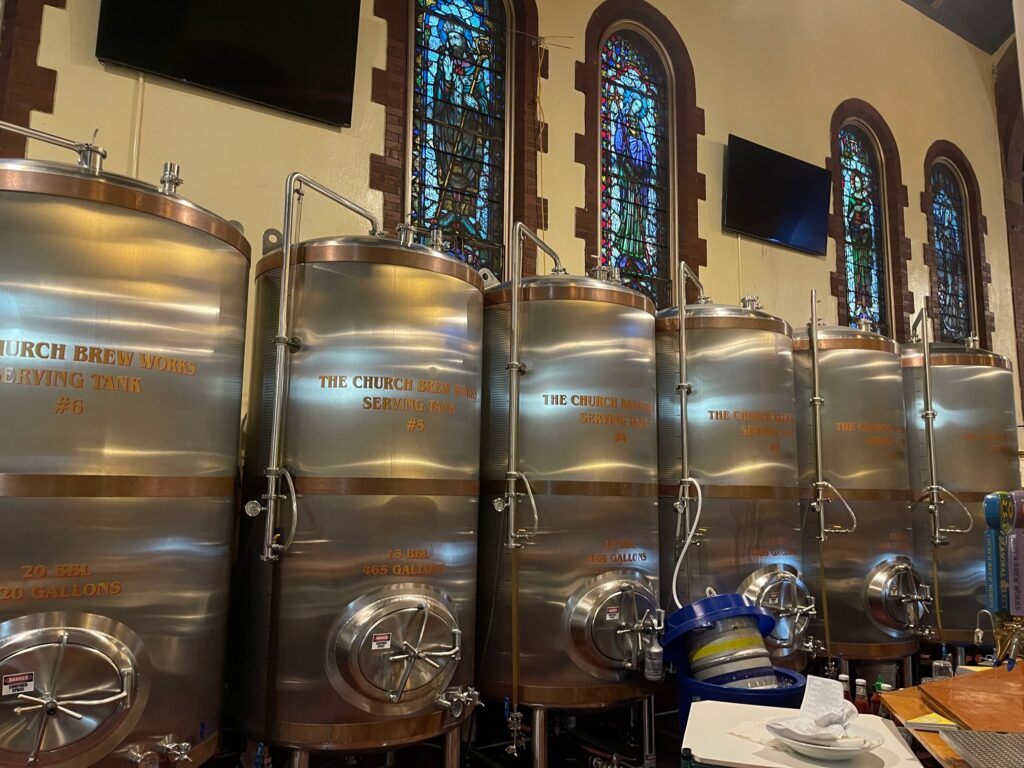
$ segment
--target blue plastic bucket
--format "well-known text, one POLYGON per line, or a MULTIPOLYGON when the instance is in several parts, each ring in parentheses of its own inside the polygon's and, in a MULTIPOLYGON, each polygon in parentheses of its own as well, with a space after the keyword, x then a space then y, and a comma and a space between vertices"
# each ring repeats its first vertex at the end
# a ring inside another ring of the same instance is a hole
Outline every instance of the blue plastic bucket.
POLYGON ((700 700, 709 700, 798 709, 802 702, 806 685, 806 676, 794 671, 776 667, 774 670, 781 687, 752 689, 730 687, 705 683, 680 673, 677 678, 677 687, 679 706, 680 734, 684 734, 692 702, 700 700))

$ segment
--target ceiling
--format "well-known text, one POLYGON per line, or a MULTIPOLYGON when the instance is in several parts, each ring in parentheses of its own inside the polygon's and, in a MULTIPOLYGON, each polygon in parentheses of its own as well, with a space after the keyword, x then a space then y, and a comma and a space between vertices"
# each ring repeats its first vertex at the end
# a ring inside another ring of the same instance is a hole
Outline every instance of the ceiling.
POLYGON ((998 49, 1014 32, 1012 0, 903 0, 908 4, 917 9, 938 23, 990 54, 994 54, 998 49))

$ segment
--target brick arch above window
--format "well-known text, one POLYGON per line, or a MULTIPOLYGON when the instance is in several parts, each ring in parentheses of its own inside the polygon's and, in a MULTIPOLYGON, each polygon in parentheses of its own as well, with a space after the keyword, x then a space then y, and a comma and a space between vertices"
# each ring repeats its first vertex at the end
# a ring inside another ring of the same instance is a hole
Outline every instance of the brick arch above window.
POLYGON ((984 238, 987 233, 987 221, 983 213, 979 182, 971 164, 961 149, 950 141, 938 140, 928 149, 924 164, 924 190, 921 197, 921 209, 927 220, 928 240, 924 247, 924 259, 929 271, 929 296, 926 301, 932 321, 934 338, 939 340, 940 332, 937 301, 938 283, 933 207, 932 168, 941 161, 954 169, 961 182, 964 197, 966 246, 971 278, 969 292, 975 324, 975 331, 983 348, 990 349, 995 325, 994 316, 989 310, 989 286, 991 282, 991 270, 985 257, 984 238))
POLYGON ((908 266, 912 254, 911 243, 905 232, 905 212, 910 197, 902 179, 899 150, 891 130, 879 112, 865 100, 851 98, 841 103, 833 113, 830 128, 831 156, 826 159, 826 167, 831 170, 833 179, 833 210, 829 224, 829 233, 836 245, 836 270, 831 273, 831 294, 837 298, 840 326, 852 323, 847 297, 848 275, 844 256, 845 226, 842 213, 843 187, 840 148, 840 130, 852 124, 872 138, 879 165, 882 186, 883 230, 882 234, 888 267, 887 291, 893 323, 891 334, 898 341, 905 341, 909 338, 911 319, 915 309, 914 296, 909 289, 908 266))
POLYGON ((600 245, 600 126, 601 48, 610 31, 624 27, 637 27, 662 49, 672 74, 671 93, 673 116, 674 193, 673 198, 675 260, 681 256, 694 271, 707 264, 707 243, 699 237, 697 204, 706 197, 706 179, 697 169, 697 136, 704 134, 704 113, 696 104, 695 73, 687 49, 674 25, 660 12, 644 0, 605 0, 593 13, 587 25, 585 40, 586 61, 576 63, 576 90, 582 92, 585 98, 584 133, 576 136, 574 160, 585 168, 585 207, 576 209, 576 236, 584 241, 587 269, 596 266, 600 245))
MULTIPOLYGON (((547 78, 548 64, 546 53, 539 42, 536 0, 506 0, 513 24, 511 65, 507 77, 510 88, 508 114, 513 126, 508 166, 512 176, 512 220, 521 220, 533 229, 545 229, 547 220, 547 201, 538 196, 538 153, 547 151, 547 125, 539 119, 537 108, 538 78, 547 78)), ((383 194, 383 225, 390 229, 401 222, 407 208, 408 183, 411 173, 408 162, 411 137, 409 133, 410 34, 414 0, 374 0, 374 15, 388 22, 386 68, 372 70, 371 102, 385 106, 384 153, 371 155, 369 187, 383 194)), ((536 268, 536 248, 528 243, 524 250, 524 274, 533 274, 536 268)))

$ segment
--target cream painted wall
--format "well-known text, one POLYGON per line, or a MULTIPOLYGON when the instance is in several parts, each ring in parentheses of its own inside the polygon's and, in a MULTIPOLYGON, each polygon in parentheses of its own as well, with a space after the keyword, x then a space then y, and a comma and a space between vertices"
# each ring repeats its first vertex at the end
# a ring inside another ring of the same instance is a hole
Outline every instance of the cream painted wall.
MULTIPOLYGON (((706 132, 698 141, 698 167, 707 177, 708 200, 699 205, 700 235, 708 241, 709 261, 701 276, 717 301, 734 302, 745 292, 758 293, 767 309, 800 326, 806 322, 811 287, 823 294, 825 316, 836 319, 835 301, 827 294, 836 256, 830 239, 827 258, 812 257, 724 233, 720 227, 723 153, 728 134, 735 133, 820 165, 830 152, 829 127, 832 111, 844 99, 857 96, 873 104, 887 120, 898 142, 909 199, 905 226, 912 245, 910 286, 920 307, 928 286, 922 250, 928 234, 919 203, 924 184, 923 157, 933 140, 947 138, 963 148, 978 175, 988 227, 985 250, 992 269, 991 306, 996 315, 995 350, 1016 361, 991 58, 897 0, 651 0, 677 26, 695 65, 698 106, 705 110, 706 132)), ((378 212, 381 195, 367 190, 369 155, 382 151, 384 109, 368 102, 372 67, 384 67, 386 23, 372 16, 372 0, 363 0, 353 128, 336 130, 162 80, 104 67, 93 56, 99 0, 69 0, 67 10, 46 8, 38 63, 58 71, 54 114, 34 114, 32 127, 81 138, 100 126, 99 142, 111 152, 110 170, 132 172, 134 142, 138 142, 138 176, 155 182, 164 159, 182 163, 186 196, 224 216, 241 220, 257 251, 263 229, 280 224, 284 176, 293 169, 302 169, 378 212)), ((575 208, 583 205, 584 168, 574 162, 574 135, 583 131, 583 96, 574 89, 575 61, 582 60, 586 23, 599 0, 538 0, 540 35, 563 47, 551 47, 550 79, 542 83, 540 105, 549 127, 549 152, 541 157, 541 193, 549 199, 550 229, 545 236, 565 257, 571 272, 583 270, 583 245, 574 235, 575 208)), ((349 232, 362 227, 349 216, 312 199, 304 215, 304 236, 349 232)), ((64 153, 33 143, 30 155, 68 159, 64 153)))

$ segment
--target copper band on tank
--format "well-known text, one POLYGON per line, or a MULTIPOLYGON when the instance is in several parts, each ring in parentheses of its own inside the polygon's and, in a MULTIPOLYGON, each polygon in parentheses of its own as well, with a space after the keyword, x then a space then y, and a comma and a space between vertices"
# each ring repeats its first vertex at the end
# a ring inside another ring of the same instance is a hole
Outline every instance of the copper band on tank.
POLYGON ((398 496, 407 495, 437 496, 478 496, 480 489, 479 481, 405 478, 356 478, 334 477, 307 477, 295 477, 296 491, 301 494, 314 495, 390 495, 398 496))
MULTIPOLYGON (((912 492, 906 489, 873 489, 847 488, 837 486, 838 491, 846 501, 889 501, 907 503, 912 502, 912 492)), ((808 500, 813 498, 813 491, 805 486, 800 493, 801 499, 808 500)), ((835 495, 826 490, 826 494, 830 499, 835 495)))
POLYGON ((0 191, 44 194, 99 203, 132 210, 170 220, 215 237, 235 249, 248 261, 251 255, 251 247, 241 232, 232 225, 210 213, 194 207, 179 199, 156 192, 126 187, 98 178, 67 176, 27 169, 0 169, 0 191))
POLYGON ((889 643, 849 643, 831 642, 831 653, 839 655, 847 659, 859 659, 892 660, 912 655, 919 650, 919 640, 915 638, 909 641, 889 643))
MULTIPOLYGON (((947 642, 960 643, 974 647, 974 629, 952 629, 944 627, 942 633, 943 641, 947 642)), ((991 644, 991 628, 984 628, 984 637, 985 644, 991 644)), ((930 641, 930 645, 939 645, 937 636, 934 640, 930 641)), ((944 619, 944 624, 949 620, 944 619)))
POLYGON ((0 497, 127 497, 231 497, 234 492, 234 477, 178 477, 154 476, 0 474, 0 497))
MULTIPOLYGON (((393 248, 360 247, 356 245, 317 244, 310 246, 296 246, 295 251, 296 264, 355 262, 398 266, 428 271, 457 278, 471 284, 479 290, 483 291, 483 281, 478 272, 467 264, 449 259, 438 258, 425 252, 404 248, 396 244, 393 248)), ((280 269, 282 264, 282 253, 278 250, 260 259, 255 265, 255 278, 274 269, 280 269)))
POLYGON ((219 732, 194 745, 189 753, 189 757, 192 765, 201 766, 218 754, 220 747, 220 734, 219 732))
MULTIPOLYGON (((545 285, 537 286, 529 285, 522 288, 521 301, 568 300, 588 301, 620 305, 642 310, 653 316, 656 312, 655 305, 648 297, 635 293, 584 286, 564 285, 545 285)), ((485 292, 485 306, 509 304, 511 300, 511 289, 485 292)))
MULTIPOLYGON (((893 353, 897 351, 896 344, 893 340, 885 338, 870 339, 864 338, 827 338, 818 340, 818 350, 835 350, 850 349, 879 351, 893 353)), ((794 350, 801 351, 809 350, 810 346, 806 338, 794 339, 794 350)))
MULTIPOLYGON (((587 481, 545 481, 531 480, 530 484, 535 496, 584 496, 607 497, 656 497, 658 486, 652 483, 630 483, 587 481)), ((505 482, 491 481, 483 485, 483 492, 488 495, 503 495, 506 489, 505 482)))
POLYGON ((429 739, 444 733, 449 727, 458 725, 466 720, 445 722, 445 715, 441 710, 426 715, 379 720, 374 722, 346 724, 324 724, 275 721, 271 723, 270 739, 275 742, 321 750, 350 750, 379 748, 383 745, 401 746, 429 739))
MULTIPOLYGON (((1011 370, 1011 365, 1008 359, 1001 356, 993 356, 964 353, 939 353, 930 355, 930 363, 932 367, 949 366, 974 366, 999 368, 1011 370)), ((902 367, 907 368, 923 367, 924 363, 923 355, 918 354, 902 357, 902 367)))
MULTIPOLYGON (((788 323, 780 319, 744 317, 711 317, 703 317, 687 318, 686 323, 687 330, 694 329, 737 329, 773 332, 788 336, 792 333, 788 323)), ((675 317, 658 317, 655 326, 657 332, 679 332, 679 318, 675 317)))
MULTIPOLYGON (((742 486, 708 485, 701 484, 701 490, 703 498, 734 499, 750 499, 754 500, 773 499, 799 499, 802 491, 799 487, 755 486, 742 486)), ((659 486, 659 495, 663 497, 668 496, 677 499, 679 492, 679 485, 663 484, 659 486)), ((691 499, 693 494, 691 489, 691 499)))
MULTIPOLYGON (((519 685, 519 699, 522 704, 530 706, 582 709, 602 708, 641 699, 651 694, 656 686, 649 687, 632 683, 625 684, 574 688, 566 687, 551 687, 519 685)), ((482 682, 479 687, 486 695, 501 699, 511 695, 511 685, 507 683, 486 683, 482 682)))
MULTIPOLYGON (((965 503, 976 503, 984 501, 989 492, 981 491, 964 491, 952 490, 958 500, 965 503)), ((914 501, 923 501, 928 498, 928 494, 919 491, 917 496, 914 497, 914 501)))

